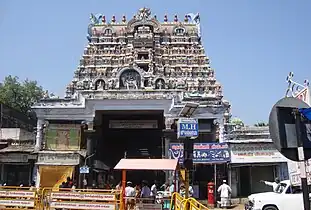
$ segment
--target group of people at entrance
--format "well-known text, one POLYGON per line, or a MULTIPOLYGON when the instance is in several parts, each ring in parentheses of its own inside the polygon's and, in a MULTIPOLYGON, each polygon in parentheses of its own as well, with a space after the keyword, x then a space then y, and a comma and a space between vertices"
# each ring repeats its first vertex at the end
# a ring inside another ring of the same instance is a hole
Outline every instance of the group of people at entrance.
MULTIPOLYGON (((163 203, 164 199, 169 201, 171 195, 177 190, 174 181, 170 184, 166 183, 162 185, 160 185, 158 181, 154 181, 150 188, 148 182, 144 180, 141 185, 137 185, 134 187, 132 182, 131 181, 127 181, 125 191, 126 202, 126 206, 130 209, 132 209, 137 202, 146 203, 163 203)), ((181 183, 179 192, 183 197, 185 194, 185 185, 181 183)), ((189 186, 189 196, 193 196, 193 190, 192 186, 189 186)), ((121 188, 120 183, 115 189, 120 190, 121 188)))

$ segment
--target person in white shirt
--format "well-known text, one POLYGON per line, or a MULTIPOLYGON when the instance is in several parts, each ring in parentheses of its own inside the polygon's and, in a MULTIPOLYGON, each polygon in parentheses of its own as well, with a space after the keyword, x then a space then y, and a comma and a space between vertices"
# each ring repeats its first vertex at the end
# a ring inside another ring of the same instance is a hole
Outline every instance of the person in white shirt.
POLYGON ((133 209, 135 205, 135 198, 134 200, 136 193, 136 192, 134 188, 132 186, 132 182, 128 181, 127 184, 126 188, 125 186, 125 191, 126 203, 127 209, 133 209))
POLYGON ((153 185, 151 187, 150 197, 152 198, 154 202, 155 202, 155 201, 157 194, 157 181, 155 180, 153 185))
POLYGON ((128 197, 135 197, 136 192, 135 191, 135 190, 132 186, 132 182, 128 181, 127 184, 127 186, 125 188, 125 196, 128 197))
POLYGON ((194 193, 193 187, 190 185, 189 186, 189 197, 192 197, 194 193))
POLYGON ((259 181, 265 184, 265 185, 270 186, 273 188, 273 192, 277 192, 279 190, 280 182, 279 178, 275 178, 275 182, 263 181, 264 180, 259 181))
POLYGON ((219 186, 218 190, 216 191, 219 193, 220 193, 221 202, 219 203, 221 203, 221 207, 224 208, 228 208, 230 205, 230 199, 231 191, 232 191, 230 186, 226 183, 226 180, 223 180, 223 184, 219 186))

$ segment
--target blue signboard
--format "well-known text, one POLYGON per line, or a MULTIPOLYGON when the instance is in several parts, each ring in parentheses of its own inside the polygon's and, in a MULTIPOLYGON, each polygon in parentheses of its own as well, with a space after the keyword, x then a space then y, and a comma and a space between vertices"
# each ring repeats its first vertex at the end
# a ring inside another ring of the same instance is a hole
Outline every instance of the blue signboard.
POLYGON ((83 174, 89 174, 89 167, 87 166, 83 166, 81 167, 80 168, 80 173, 83 174))
POLYGON ((199 134, 198 121, 195 119, 186 118, 182 118, 178 120, 177 133, 177 138, 197 138, 199 134))
MULTIPOLYGON (((229 162, 230 160, 230 155, 229 146, 225 143, 194 143, 193 154, 193 162, 198 164, 199 163, 220 163, 229 162)), ((184 150, 183 143, 172 143, 171 145, 170 143, 169 155, 171 159, 178 159, 181 164, 183 161, 183 154, 184 150)))
POLYGON ((229 162, 230 160, 230 153, 228 144, 224 143, 194 143, 193 154, 193 162, 196 163, 218 163, 229 162))

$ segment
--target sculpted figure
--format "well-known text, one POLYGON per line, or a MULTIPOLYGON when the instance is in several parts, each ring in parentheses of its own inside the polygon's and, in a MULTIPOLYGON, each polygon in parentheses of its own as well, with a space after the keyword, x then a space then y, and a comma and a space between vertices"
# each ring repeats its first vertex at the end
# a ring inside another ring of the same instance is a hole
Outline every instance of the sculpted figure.
POLYGON ((138 89, 138 88, 140 85, 140 75, 134 70, 130 70, 125 72, 121 75, 122 86, 129 90, 130 89, 138 89))
POLYGON ((96 90, 104 90, 105 88, 105 82, 101 79, 97 81, 96 84, 96 90))

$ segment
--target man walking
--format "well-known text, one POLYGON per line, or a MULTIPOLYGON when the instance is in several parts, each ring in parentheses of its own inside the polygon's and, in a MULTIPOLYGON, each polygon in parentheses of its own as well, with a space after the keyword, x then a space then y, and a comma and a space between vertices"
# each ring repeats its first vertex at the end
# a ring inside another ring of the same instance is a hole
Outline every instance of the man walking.
POLYGON ((221 203, 220 201, 221 207, 222 208, 226 208, 230 207, 230 202, 231 188, 226 182, 226 180, 223 180, 223 184, 219 186, 219 187, 217 191, 219 194, 220 192, 221 203))

